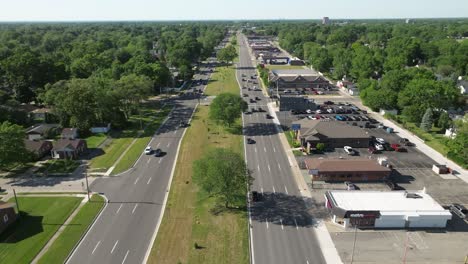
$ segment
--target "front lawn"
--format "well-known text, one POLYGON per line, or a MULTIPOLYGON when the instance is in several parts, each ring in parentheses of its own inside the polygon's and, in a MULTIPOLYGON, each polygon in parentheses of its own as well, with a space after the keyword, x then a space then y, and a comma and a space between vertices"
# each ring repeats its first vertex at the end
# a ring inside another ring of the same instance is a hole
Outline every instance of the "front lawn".
POLYGON ((87 143, 87 147, 90 149, 97 148, 107 137, 107 135, 102 133, 97 133, 99 134, 95 134, 86 138, 85 139, 87 143))
POLYGON ((93 195, 90 202, 84 204, 67 227, 63 231, 43 256, 39 259, 38 263, 42 263, 46 264, 51 263, 64 263, 66 258, 85 232, 105 204, 105 201, 103 197, 99 195, 93 195))
POLYGON ((56 173, 65 174, 72 173, 80 164, 80 162, 73 160, 63 159, 65 160, 59 160, 51 159, 53 160, 49 160, 40 167, 37 171, 38 172, 46 172, 46 170, 48 174, 56 173))
MULTIPOLYGON (((82 198, 78 197, 18 197, 19 206, 21 211, 21 218, 12 226, 4 232, 0 237, 0 263, 13 263, 17 264, 26 263, 30 263, 54 234, 81 202, 82 198)), ((9 201, 14 203, 14 197, 9 201)))

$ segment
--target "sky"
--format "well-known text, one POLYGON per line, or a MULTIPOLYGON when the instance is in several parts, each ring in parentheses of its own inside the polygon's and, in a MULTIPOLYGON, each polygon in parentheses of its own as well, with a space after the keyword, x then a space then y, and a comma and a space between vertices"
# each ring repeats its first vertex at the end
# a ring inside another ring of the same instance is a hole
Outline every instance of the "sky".
POLYGON ((468 17, 468 0, 330 0, 194 0, 41 0, 0 0, 0 21, 101 21, 132 20, 239 20, 262 19, 320 19, 327 15, 330 19, 401 18, 437 18, 468 17))

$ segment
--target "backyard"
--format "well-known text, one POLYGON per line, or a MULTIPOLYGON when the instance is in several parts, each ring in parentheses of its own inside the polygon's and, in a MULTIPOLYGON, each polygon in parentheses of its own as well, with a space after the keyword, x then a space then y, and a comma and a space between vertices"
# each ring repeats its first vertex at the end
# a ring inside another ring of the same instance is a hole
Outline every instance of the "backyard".
MULTIPOLYGON (((30 263, 43 247, 80 203, 83 198, 77 197, 18 197, 18 202, 21 213, 21 218, 4 232, 0 237, 0 263, 13 263, 17 264, 30 263)), ((9 201, 14 203, 14 197, 9 201)))
MULTIPOLYGON (((216 200, 200 190, 192 181, 192 163, 202 156, 204 152, 213 147, 221 147, 228 148, 243 155, 242 135, 232 133, 223 127, 217 125, 208 119, 209 107, 201 105, 197 110, 181 146, 172 185, 164 215, 157 237, 149 258, 148 263, 249 263, 248 238, 248 224, 246 212, 242 210, 226 211, 221 210, 216 200)), ((216 81, 209 84, 207 88, 207 94, 216 95, 222 92, 228 92, 239 94, 239 88, 236 81, 233 67, 219 69, 213 76, 216 81), (220 80, 226 83, 220 87, 220 80)), ((241 126, 239 118, 237 126, 241 126)))

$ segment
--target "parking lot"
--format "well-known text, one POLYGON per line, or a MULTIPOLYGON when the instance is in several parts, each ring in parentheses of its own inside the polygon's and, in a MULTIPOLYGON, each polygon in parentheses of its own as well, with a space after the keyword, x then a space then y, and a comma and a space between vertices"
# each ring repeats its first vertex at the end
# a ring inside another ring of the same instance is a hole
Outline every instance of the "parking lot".
MULTIPOLYGON (((314 204, 309 205, 316 217, 321 217, 325 219, 333 241, 343 262, 349 263, 353 254, 353 263, 397 263, 404 262, 404 257, 407 263, 464 263, 464 259, 468 252, 466 244, 468 240, 468 223, 454 215, 445 230, 355 230, 346 230, 328 221, 328 212, 324 205, 324 193, 328 190, 347 190, 343 182, 334 183, 317 181, 313 182, 302 164, 305 158, 374 159, 385 157, 393 168, 392 177, 402 190, 420 190, 424 188, 438 203, 447 208, 452 204, 457 203, 468 206, 468 184, 451 174, 439 175, 432 171, 432 166, 436 162, 414 147, 404 146, 407 152, 398 152, 388 147, 396 142, 402 145, 398 133, 389 133, 385 128, 378 128, 378 122, 368 121, 354 121, 366 131, 371 137, 384 139, 388 150, 384 150, 374 154, 370 153, 368 148, 356 148, 356 155, 348 155, 343 148, 337 148, 321 154, 314 154, 306 156, 297 156, 298 163, 302 166, 302 173, 311 191, 314 204), (370 122, 371 126, 367 129, 363 122, 370 122), (352 247, 356 238, 354 253, 352 247)), ((284 126, 289 126, 294 121, 309 116, 313 117, 318 114, 300 114, 294 115, 289 112, 281 112, 276 114, 284 126)), ((360 190, 373 190, 390 191, 389 187, 383 182, 355 183, 360 190)), ((339 113, 325 114, 320 113, 320 119, 335 119, 335 122, 346 122, 351 126, 350 121, 337 121, 334 117, 339 113)), ((367 116, 365 112, 358 110, 354 113, 340 114, 346 116, 367 116)))

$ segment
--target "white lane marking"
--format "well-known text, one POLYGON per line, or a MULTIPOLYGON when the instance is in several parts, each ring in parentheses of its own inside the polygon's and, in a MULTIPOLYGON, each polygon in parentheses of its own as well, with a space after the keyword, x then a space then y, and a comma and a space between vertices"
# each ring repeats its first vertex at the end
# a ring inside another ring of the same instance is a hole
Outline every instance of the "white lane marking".
POLYGON ((266 219, 266 226, 268 230, 269 228, 269 226, 268 219, 266 219))
POLYGON ((135 211, 138 205, 139 204, 135 204, 135 205, 132 211, 132 213, 133 215, 135 211))
POLYGON ((309 261, 307 259, 306 264, 309 264, 309 261))
POLYGON ((150 163, 150 159, 148 159, 146 163, 149 164, 150 163))
POLYGON ((284 188, 287 195, 288 193, 288 191, 285 185, 284 188))
POLYGON ((255 146, 255 152, 257 152, 257 148, 255 146))
POLYGON ((152 178, 149 178, 147 182, 147 184, 149 184, 152 178))
POLYGON ((98 241, 98 242, 94 248, 92 252, 93 255, 95 251, 99 245, 100 245, 101 241, 98 241))
POLYGON ((296 224, 296 228, 298 231, 298 225, 296 219, 294 217, 295 226, 296 224))
POLYGON ((160 164, 162 162, 163 158, 159 159, 158 163, 160 164))
POLYGON ((271 135, 269 135, 269 139, 271 139, 271 135))
POLYGON ((273 192, 276 193, 275 187, 273 185, 273 192))
POLYGON ((273 146, 273 151, 276 152, 275 146, 274 148, 273 146))
POLYGON ((278 167, 280 171, 281 169, 281 167, 279 163, 278 162, 278 167))
POLYGON ((134 184, 138 184, 136 183, 139 181, 139 177, 137 177, 134 183, 134 184))
POLYGON ((167 145, 168 149, 170 147, 171 143, 170 141, 167 145))
POLYGON ((112 254, 117 245, 119 241, 117 240, 114 245, 111 251, 111 255, 112 254))
POLYGON ((284 230, 284 228, 283 223, 281 218, 280 221, 282 230, 284 230))
POLYGON ((268 170, 271 171, 270 165, 268 163, 267 167, 268 165, 268 170))
POLYGON ((157 149, 159 147, 161 143, 159 142, 156 147, 157 149))
POLYGON ((116 214, 118 214, 123 205, 124 204, 121 204, 116 212, 116 214))
POLYGON ((258 164, 257 168, 260 173, 260 168, 258 164))
POLYGON ((264 152, 268 152, 266 150, 266 147, 264 147, 264 152))
POLYGON ((122 264, 124 264, 129 253, 129 250, 127 250, 127 251, 122 262, 122 264))
POLYGON ((261 190, 262 196, 264 192, 263 188, 262 187, 261 190))

